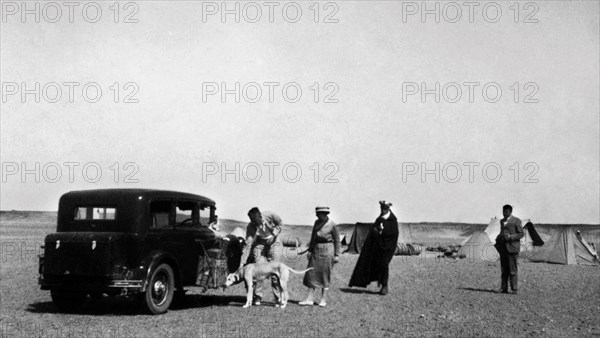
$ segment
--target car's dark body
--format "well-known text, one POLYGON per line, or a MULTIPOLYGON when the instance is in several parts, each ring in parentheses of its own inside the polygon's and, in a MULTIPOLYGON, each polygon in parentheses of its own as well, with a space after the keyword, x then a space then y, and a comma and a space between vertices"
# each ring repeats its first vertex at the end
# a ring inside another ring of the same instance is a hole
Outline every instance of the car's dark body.
POLYGON ((208 222, 215 219, 215 201, 199 195, 170 191, 138 189, 107 189, 103 190, 74 191, 65 194, 60 198, 56 233, 50 234, 45 238, 44 253, 40 258, 40 273, 39 282, 43 290, 75 290, 85 293, 127 294, 144 292, 148 288, 149 276, 156 265, 166 263, 172 268, 174 277, 174 288, 181 290, 185 286, 195 285, 199 258, 206 254, 206 250, 218 246, 214 232, 208 228, 208 222), (179 208, 185 208, 190 213, 188 221, 181 224, 179 208), (201 218, 200 209, 207 214, 201 218), (106 219, 93 219, 97 215, 106 219))

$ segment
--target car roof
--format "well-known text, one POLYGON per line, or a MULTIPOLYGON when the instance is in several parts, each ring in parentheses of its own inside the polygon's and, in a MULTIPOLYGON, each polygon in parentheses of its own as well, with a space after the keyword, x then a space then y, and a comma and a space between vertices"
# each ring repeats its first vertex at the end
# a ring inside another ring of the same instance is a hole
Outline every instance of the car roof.
POLYGON ((171 198, 184 199, 199 200, 213 204, 215 204, 215 201, 205 196, 181 192, 167 190, 147 189, 93 189, 91 190, 85 190, 71 191, 63 195, 62 197, 79 199, 87 196, 91 196, 110 199, 135 198, 141 196, 146 199, 159 198, 171 198))

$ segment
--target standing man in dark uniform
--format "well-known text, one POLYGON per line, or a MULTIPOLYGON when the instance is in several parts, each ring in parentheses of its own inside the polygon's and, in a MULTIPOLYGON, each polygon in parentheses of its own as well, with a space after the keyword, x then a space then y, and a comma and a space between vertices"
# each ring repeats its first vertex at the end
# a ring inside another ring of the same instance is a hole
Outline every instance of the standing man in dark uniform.
POLYGON ((517 295, 518 289, 517 259, 520 249, 520 240, 524 237, 524 233, 520 219, 512 215, 512 205, 503 205, 503 219, 501 219, 501 228, 500 233, 497 237, 495 246, 499 253, 501 265, 501 284, 500 293, 508 293, 508 282, 510 276, 510 283, 512 292, 517 295))
POLYGON ((396 249, 399 234, 397 217, 390 210, 391 204, 384 201, 380 201, 380 215, 373 224, 365 241, 358 260, 349 283, 350 287, 354 286, 365 287, 373 281, 378 281, 381 286, 380 294, 385 296, 388 292, 389 265, 396 249))

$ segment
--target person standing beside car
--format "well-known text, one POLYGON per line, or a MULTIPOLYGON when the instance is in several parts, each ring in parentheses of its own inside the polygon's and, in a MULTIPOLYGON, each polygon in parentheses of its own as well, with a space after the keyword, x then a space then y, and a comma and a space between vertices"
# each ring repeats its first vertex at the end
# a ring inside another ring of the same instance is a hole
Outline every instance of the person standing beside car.
POLYGON ((317 219, 314 224, 308 249, 301 253, 308 252, 308 268, 314 268, 305 273, 303 284, 309 288, 307 298, 303 301, 299 302, 299 305, 314 305, 314 294, 317 287, 322 288, 322 294, 321 299, 318 305, 323 307, 326 306, 326 296, 330 283, 333 264, 339 262, 340 244, 339 233, 335 223, 328 218, 330 211, 329 207, 320 206, 315 209, 317 219))
MULTIPOLYGON (((246 229, 246 240, 247 248, 242 261, 242 263, 247 256, 247 260, 245 264, 267 262, 272 262, 275 258, 275 246, 277 238, 282 230, 282 219, 276 214, 268 211, 262 212, 256 207, 249 210, 248 215, 250 222, 246 229)), ((259 282, 254 289, 254 305, 260 305, 262 298, 262 283, 259 282)), ((277 293, 279 289, 279 282, 277 276, 271 276, 271 282, 276 302, 278 304, 280 295, 277 293)))

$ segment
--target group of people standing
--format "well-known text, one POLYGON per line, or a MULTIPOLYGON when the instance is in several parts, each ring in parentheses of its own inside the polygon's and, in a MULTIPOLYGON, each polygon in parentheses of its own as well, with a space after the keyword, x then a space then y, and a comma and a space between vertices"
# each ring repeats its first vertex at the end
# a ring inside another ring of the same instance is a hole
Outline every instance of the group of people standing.
MULTIPOLYGON (((341 245, 339 233, 335 223, 329 218, 330 208, 326 206, 319 206, 315 208, 316 218, 307 249, 297 254, 308 254, 308 268, 313 268, 304 274, 303 284, 308 288, 307 297, 298 304, 303 305, 318 305, 323 307, 327 305, 327 292, 331 283, 331 275, 335 263, 339 262, 340 249, 341 245), (321 297, 317 303, 315 299, 317 289, 321 289, 321 297)), ((390 209, 393 204, 380 201, 380 213, 370 230, 369 234, 363 247, 350 281, 349 286, 366 287, 370 282, 377 281, 381 287, 380 294, 385 296, 388 292, 389 264, 395 251, 399 232, 397 219, 390 209)), ((275 260, 274 245, 282 229, 282 222, 279 216, 271 212, 262 212, 256 207, 247 212, 250 220, 246 230, 246 249, 242 258, 242 263, 258 263, 262 261, 271 261, 275 260)), ((262 283, 258 283, 254 289, 254 305, 260 305, 262 298, 262 283)), ((274 290, 279 290, 277 276, 271 276, 271 283, 274 290)), ((279 295, 274 291, 275 301, 279 302, 279 295)))
MULTIPOLYGON (((348 286, 366 287, 372 282, 378 282, 381 288, 378 294, 385 295, 389 293, 389 265, 394 255, 399 235, 398 220, 391 210, 392 203, 379 201, 380 213, 371 227, 365 241, 349 282, 348 286)), ((308 268, 313 268, 304 274, 303 284, 308 288, 307 298, 299 302, 299 305, 318 305, 323 307, 327 305, 326 298, 331 282, 331 275, 335 263, 339 262, 340 248, 340 236, 335 223, 329 218, 330 208, 326 206, 319 206, 315 208, 316 218, 307 249, 299 253, 308 255, 308 268), (315 298, 318 287, 321 291, 320 301, 316 302, 315 298)), ((273 212, 262 212, 256 207, 247 212, 250 220, 246 230, 246 248, 241 260, 242 264, 257 263, 275 260, 274 245, 282 229, 282 219, 273 212)), ((503 216, 500 233, 497 237, 495 246, 500 255, 501 267, 501 293, 508 293, 509 280, 513 294, 518 292, 517 260, 520 249, 520 239, 525 235, 519 218, 512 216, 512 206, 506 204, 503 208, 503 216)), ((262 283, 258 282, 254 290, 254 305, 260 305, 262 298, 262 283)), ((274 291, 279 289, 279 279, 275 276, 271 276, 271 282, 276 303, 281 295, 274 291)))

